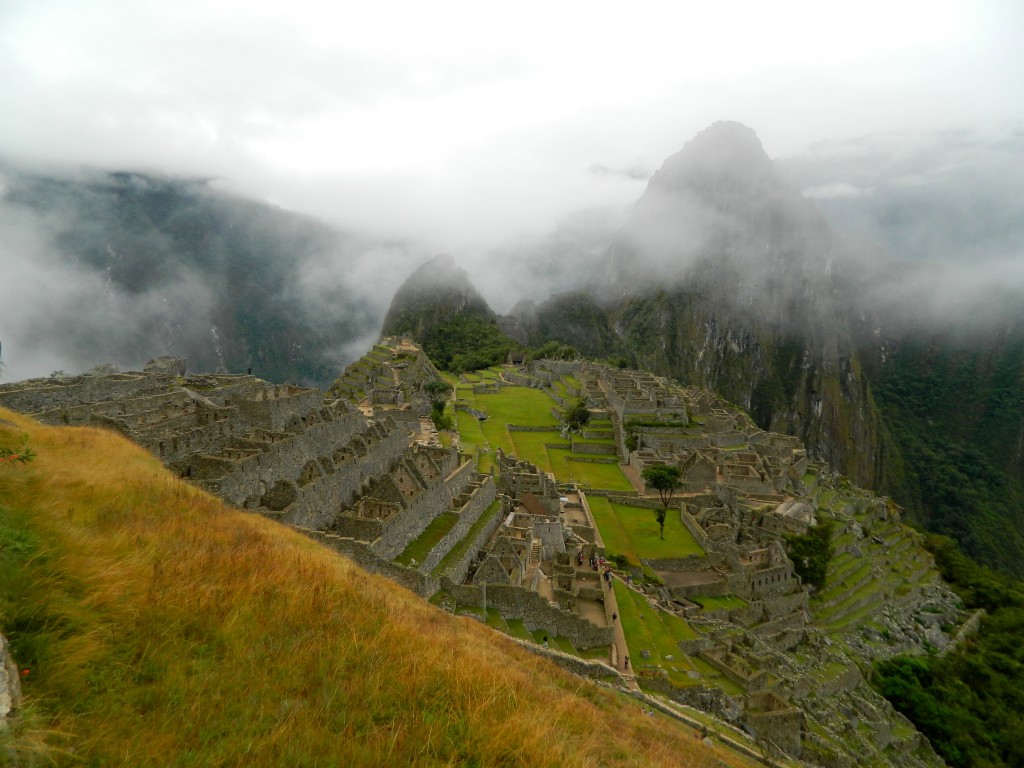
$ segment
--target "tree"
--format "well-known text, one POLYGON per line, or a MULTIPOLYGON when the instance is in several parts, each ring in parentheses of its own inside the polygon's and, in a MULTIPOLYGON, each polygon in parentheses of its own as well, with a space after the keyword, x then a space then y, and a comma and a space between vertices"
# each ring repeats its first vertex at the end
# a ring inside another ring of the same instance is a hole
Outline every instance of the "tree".
POLYGON ((566 419, 568 424, 571 429, 580 429, 588 423, 591 415, 586 405, 586 401, 581 398, 576 403, 566 414, 566 419))
POLYGON ((793 562, 795 571, 805 583, 813 584, 818 589, 823 589, 832 552, 833 521, 824 520, 817 525, 812 527, 803 535, 785 535, 787 554, 793 562))
POLYGON ((655 515, 660 527, 660 538, 664 540, 664 525, 669 504, 675 491, 680 485, 681 474, 678 467, 666 465, 654 465, 644 469, 641 474, 647 486, 655 488, 658 492, 663 505, 662 509, 655 511, 655 515))

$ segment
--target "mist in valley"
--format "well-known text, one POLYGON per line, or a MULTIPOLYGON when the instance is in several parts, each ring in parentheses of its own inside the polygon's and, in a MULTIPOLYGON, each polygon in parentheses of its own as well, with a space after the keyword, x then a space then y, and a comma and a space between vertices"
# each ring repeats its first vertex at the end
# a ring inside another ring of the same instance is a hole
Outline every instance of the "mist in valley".
POLYGON ((728 249, 746 276, 738 298, 755 293, 789 251, 801 250, 785 290, 809 291, 800 275, 835 269, 838 258, 857 276, 857 301, 868 311, 895 306, 900 324, 990 321, 1013 313, 1024 290, 1022 61, 1011 31, 1022 13, 1015 3, 861 4, 851 13, 797 3, 693 10, 657 5, 629 15, 591 4, 529 5, 502 16, 472 4, 324 10, 316 3, 170 6, 109 0, 89 6, 57 0, 6 5, 0 13, 0 81, 8 103, 0 122, 0 262, 2 269, 0 328, 5 380, 85 370, 103 362, 134 369, 156 354, 185 354, 192 369, 246 370, 305 383, 326 383, 376 338, 393 293, 416 267, 438 252, 450 253, 496 311, 607 281, 620 290, 640 276, 663 286, 701 269, 710 251, 728 249), (839 237, 820 234, 796 248, 780 231, 773 248, 760 248, 750 236, 762 223, 699 199, 645 197, 649 178, 701 130, 723 118, 750 126, 776 166, 754 167, 734 156, 739 187, 719 193, 757 197, 751 174, 781 173, 790 210, 814 231, 818 215, 839 237), (602 271, 627 240, 635 255, 621 275, 602 271))

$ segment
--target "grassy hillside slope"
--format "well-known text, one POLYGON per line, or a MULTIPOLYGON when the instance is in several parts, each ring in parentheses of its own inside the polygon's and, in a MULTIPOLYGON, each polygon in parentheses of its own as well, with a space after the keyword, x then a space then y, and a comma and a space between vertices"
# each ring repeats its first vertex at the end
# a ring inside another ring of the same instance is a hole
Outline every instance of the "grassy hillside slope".
POLYGON ((60 765, 267 766, 442 765, 657 766, 741 764, 737 756, 704 748, 690 730, 660 716, 645 716, 636 703, 571 676, 480 624, 443 613, 382 578, 367 575, 347 560, 270 521, 232 509, 165 472, 155 458, 109 431, 43 427, 0 409, 0 446, 15 446, 25 432, 39 457, 28 466, 0 466, 0 630, 7 634, 24 677, 26 704, 15 728, 0 734, 0 762, 19 751, 22 765, 42 763, 47 756, 60 765))

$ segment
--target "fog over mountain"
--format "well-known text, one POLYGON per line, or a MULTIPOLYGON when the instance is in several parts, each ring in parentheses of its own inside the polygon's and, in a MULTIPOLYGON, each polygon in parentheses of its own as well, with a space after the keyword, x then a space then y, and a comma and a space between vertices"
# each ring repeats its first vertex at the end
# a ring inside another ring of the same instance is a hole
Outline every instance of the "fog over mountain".
MULTIPOLYGON (((304 333, 322 334, 323 354, 301 354, 304 366, 338 366, 373 333, 401 280, 431 255, 449 252, 495 309, 585 286, 645 188, 647 174, 715 120, 733 119, 751 127, 797 189, 806 191, 838 231, 869 241, 899 260, 935 258, 954 264, 928 273, 937 283, 921 290, 940 316, 964 296, 986 297, 992 281, 1016 286, 1020 217, 1017 210, 1024 74, 1018 38, 1023 6, 1010 0, 890 3, 866 2, 849 7, 794 2, 722 4, 698 8, 656 3, 629 11, 594 3, 520 4, 514 15, 469 2, 326 7, 316 2, 223 4, 48 0, 0 5, 0 160, 0 260, 4 292, 0 325, 7 379, 83 368, 104 360, 130 366, 188 336, 202 364, 219 364, 212 330, 231 327, 223 308, 253 304, 214 254, 221 246, 261 258, 268 271, 242 271, 304 333), (263 243, 197 238, 186 255, 170 232, 145 235, 132 215, 121 218, 113 197, 97 188, 112 182, 166 184, 225 212, 247 207, 263 243), (69 183, 103 204, 71 207, 39 190, 69 195, 69 183), (965 276, 954 263, 969 249, 973 268, 965 276), (32 177, 39 194, 26 205, 23 180, 32 177), (327 344, 338 323, 348 323, 343 339, 327 344)), ((225 366, 257 359, 253 340, 233 347, 224 340, 225 366)), ((294 357, 283 337, 262 359, 294 357)))

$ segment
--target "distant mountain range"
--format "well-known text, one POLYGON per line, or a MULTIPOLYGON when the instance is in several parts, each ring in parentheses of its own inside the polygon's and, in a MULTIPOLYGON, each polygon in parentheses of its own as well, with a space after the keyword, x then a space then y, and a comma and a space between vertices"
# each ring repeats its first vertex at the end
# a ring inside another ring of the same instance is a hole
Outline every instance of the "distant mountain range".
POLYGON ((489 356, 509 345, 537 346, 551 340, 714 389, 750 411, 760 427, 798 435, 817 455, 858 482, 893 495, 936 530, 952 534, 974 556, 1019 575, 1024 571, 1024 264, 1020 257, 1024 208, 1024 132, 1012 129, 915 137, 875 137, 815 146, 802 155, 771 162, 750 128, 721 122, 702 132, 657 171, 631 212, 585 211, 563 222, 549 237, 492 250, 489 274, 470 280, 450 258, 434 261, 399 291, 386 319, 386 297, 398 278, 375 267, 380 252, 408 247, 344 232, 269 205, 221 194, 209 180, 97 171, 55 174, 0 164, 0 204, 5 292, 0 328, 5 379, 110 362, 130 369, 161 353, 186 356, 193 370, 251 371, 267 380, 326 385, 383 329, 418 335, 460 316, 478 319, 433 339, 450 362, 464 339, 484 334, 489 356), (512 310, 499 318, 473 286, 477 281, 512 310))
MULTIPOLYGON (((718 123, 700 134, 661 166, 584 289, 518 305, 498 323, 514 341, 531 348, 553 340, 572 345, 587 356, 624 358, 629 364, 711 388, 747 409, 763 429, 798 435, 815 454, 855 481, 892 494, 935 530, 955 536, 972 555, 1018 575, 1024 572, 1024 491, 1024 304, 1014 285, 994 286, 984 306, 972 306, 968 295, 949 302, 945 315, 929 301, 945 274, 922 264, 900 263, 874 247, 837 235, 813 203, 781 176, 750 129, 735 123, 718 123)), ((405 318, 394 330, 426 329, 437 336, 437 323, 463 314, 491 321, 493 314, 461 274, 458 307, 446 293, 435 293, 429 310, 417 312, 405 297, 430 293, 418 287, 422 269, 397 294, 388 318, 405 318)))
POLYGON ((7 298, 0 336, 7 365, 17 371, 50 360, 52 368, 86 368, 101 362, 134 368, 157 354, 185 355, 195 370, 252 371, 269 380, 326 385, 347 361, 345 346, 377 332, 380 311, 346 275, 346 264, 354 264, 373 245, 310 219, 264 204, 217 193, 206 180, 175 179, 145 174, 88 172, 66 177, 23 172, 0 167, 3 184, 0 218, 5 228, 5 284, 20 288, 7 298))

